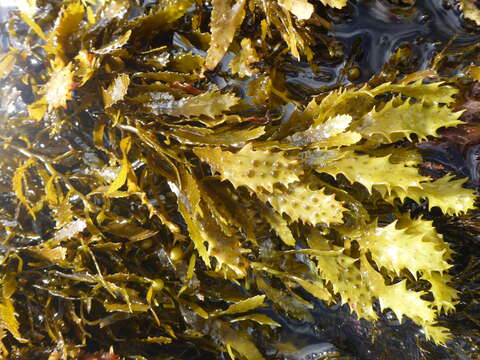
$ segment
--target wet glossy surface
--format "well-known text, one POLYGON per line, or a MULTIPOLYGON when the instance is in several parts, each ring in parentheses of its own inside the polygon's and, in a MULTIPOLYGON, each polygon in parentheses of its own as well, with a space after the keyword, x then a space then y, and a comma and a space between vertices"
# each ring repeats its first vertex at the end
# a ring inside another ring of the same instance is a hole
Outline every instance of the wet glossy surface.
MULTIPOLYGON (((300 98, 307 94, 318 93, 325 89, 351 83, 343 72, 346 65, 360 67, 360 76, 353 81, 360 83, 366 81, 381 71, 383 65, 397 49, 403 45, 407 45, 411 47, 416 59, 413 71, 427 68, 436 54, 448 43, 452 40, 451 47, 456 48, 473 44, 479 41, 479 34, 467 28, 462 21, 459 12, 453 7, 445 8, 440 0, 418 0, 416 10, 405 8, 401 11, 384 1, 374 1, 360 1, 350 4, 348 16, 335 18, 339 13, 333 11, 327 14, 336 24, 327 35, 343 44, 345 56, 336 59, 318 60, 319 71, 314 73, 306 62, 290 61, 279 68, 287 74, 287 87, 291 93, 300 98)), ((330 308, 318 303, 314 312, 316 323, 312 325, 281 319, 275 319, 285 325, 285 340, 296 341, 300 347, 315 344, 335 343, 339 350, 349 355, 351 359, 377 359, 384 353, 390 354, 390 359, 420 359, 420 350, 417 346, 416 326, 409 322, 400 325, 396 322, 389 320, 388 314, 375 326, 357 320, 346 307, 330 308), (372 344, 371 340, 374 333, 378 342, 372 344)), ((446 146, 431 149, 439 154, 430 156, 432 160, 443 162, 459 175, 468 175, 478 183, 478 168, 471 166, 476 155, 469 155, 470 163, 462 163, 462 154, 457 149, 446 146)), ((468 359, 462 355, 461 342, 451 344, 451 351, 460 359, 468 359)), ((443 349, 438 349, 438 359, 452 359, 449 352, 443 349)), ((80 137, 75 137, 74 142, 80 147, 84 140, 80 137)), ((472 154, 478 154, 478 145, 469 150, 472 154)), ((0 7, 0 20, 6 12, 0 7)), ((322 350, 328 349, 328 345, 323 345, 322 350)))
POLYGON ((301 93, 317 93, 326 88, 350 83, 343 68, 351 66, 358 66, 361 71, 360 76, 353 82, 358 83, 367 81, 374 75, 379 73, 383 66, 397 49, 402 46, 410 46, 416 60, 410 71, 422 70, 428 68, 436 54, 450 42, 449 48, 453 49, 474 44, 480 41, 480 32, 474 30, 462 21, 459 10, 447 2, 433 0, 417 1, 416 6, 411 8, 395 6, 386 1, 375 0, 350 2, 347 15, 332 11, 327 14, 336 23, 327 35, 343 44, 345 56, 340 61, 327 63, 323 61, 317 61, 320 71, 316 73, 311 70, 307 63, 295 61, 283 67, 282 71, 287 73, 289 89, 301 93))

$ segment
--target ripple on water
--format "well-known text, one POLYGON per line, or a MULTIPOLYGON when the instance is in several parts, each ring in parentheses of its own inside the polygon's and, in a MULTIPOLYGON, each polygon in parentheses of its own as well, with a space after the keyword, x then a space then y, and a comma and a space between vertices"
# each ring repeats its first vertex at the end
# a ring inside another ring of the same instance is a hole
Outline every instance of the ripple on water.
POLYGON ((393 6, 385 0, 365 0, 354 3, 350 2, 348 9, 348 15, 340 18, 334 18, 335 14, 329 13, 334 26, 327 35, 339 41, 343 44, 346 56, 340 62, 328 64, 322 61, 318 62, 319 71, 313 72, 307 62, 292 60, 286 71, 288 89, 297 90, 299 96, 314 94, 332 86, 345 85, 351 83, 342 71, 346 65, 350 63, 359 67, 361 74, 355 79, 356 83, 366 82, 374 75, 380 72, 383 66, 391 56, 401 45, 409 44, 416 59, 416 70, 422 70, 428 68, 434 57, 441 49, 451 41, 450 48, 454 49, 478 43, 480 38, 480 32, 470 29, 462 20, 461 13, 454 6, 444 6, 442 1, 436 0, 429 0, 417 1, 415 7, 408 9, 393 6))

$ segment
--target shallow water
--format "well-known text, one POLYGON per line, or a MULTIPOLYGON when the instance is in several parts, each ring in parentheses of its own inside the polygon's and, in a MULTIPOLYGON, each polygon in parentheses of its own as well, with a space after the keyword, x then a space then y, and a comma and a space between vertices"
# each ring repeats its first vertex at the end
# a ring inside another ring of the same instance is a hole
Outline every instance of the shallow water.
POLYGON ((292 61, 287 72, 289 89, 298 92, 298 96, 314 94, 333 86, 346 85, 351 83, 343 71, 346 66, 357 66, 361 69, 360 76, 353 82, 360 83, 367 81, 374 75, 379 73, 384 65, 392 55, 400 46, 409 44, 415 57, 415 63, 411 72, 428 68, 436 54, 450 42, 449 48, 454 49, 474 44, 480 42, 480 32, 469 27, 462 19, 462 15, 456 7, 449 5, 448 1, 429 0, 417 1, 416 6, 412 8, 393 6, 386 1, 376 0, 366 0, 364 1, 350 2, 347 15, 332 11, 327 14, 332 22, 337 22, 326 35, 343 43, 345 55, 340 61, 331 63, 317 62, 321 71, 314 73, 306 62, 292 61))
MULTIPOLYGON (((471 30, 464 24, 458 11, 453 7, 444 7, 439 0, 418 0, 416 9, 399 11, 399 7, 389 6, 387 1, 371 0, 350 3, 348 16, 339 17, 340 12, 331 11, 325 15, 337 24, 326 35, 339 41, 344 47, 346 56, 337 60, 317 61, 320 71, 314 72, 306 62, 291 61, 283 70, 286 74, 288 88, 295 96, 300 97, 321 92, 329 88, 352 83, 342 71, 347 66, 358 66, 362 71, 354 83, 365 82, 382 70, 383 65, 400 46, 407 44, 411 47, 416 58, 413 71, 427 68, 436 54, 451 41, 450 47, 457 48, 474 44, 480 40, 480 35, 471 30)), ((327 344, 333 344, 343 354, 351 359, 380 359, 385 354, 389 354, 388 359, 402 360, 419 359, 421 350, 416 346, 419 334, 418 328, 410 322, 399 323, 389 320, 388 313, 374 326, 363 321, 358 321, 349 311, 347 307, 327 307, 318 302, 314 312, 316 324, 299 323, 285 318, 274 317, 284 325, 283 336, 285 341, 292 341, 306 353, 305 347, 314 344, 322 344, 321 351, 332 348, 327 344), (375 332, 377 341, 372 344, 371 339, 375 332)), ((461 343, 451 343, 451 351, 456 354, 456 359, 470 359, 462 354, 461 343)), ((452 164, 461 157, 447 148, 444 153, 452 158, 444 160, 446 164, 452 164)), ((443 349, 436 349, 436 359, 454 359, 451 355, 443 349)), ((0 21, 4 20, 7 12, 0 4, 0 21)), ((470 174, 468 168, 462 166, 462 171, 478 178, 478 171, 470 174)), ((6 43, 4 37, 0 37, 1 46, 5 49, 6 43)), ((81 139, 74 141, 81 145, 81 139)))

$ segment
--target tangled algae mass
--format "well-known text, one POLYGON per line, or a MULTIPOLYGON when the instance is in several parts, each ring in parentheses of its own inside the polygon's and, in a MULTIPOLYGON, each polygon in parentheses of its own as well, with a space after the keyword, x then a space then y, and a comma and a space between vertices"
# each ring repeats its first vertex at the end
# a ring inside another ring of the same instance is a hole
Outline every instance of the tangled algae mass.
POLYGON ((22 0, 2 24, 0 123, 0 357, 6 359, 153 359, 479 359, 480 217, 476 206, 480 164, 480 10, 476 1, 298 0, 22 0))

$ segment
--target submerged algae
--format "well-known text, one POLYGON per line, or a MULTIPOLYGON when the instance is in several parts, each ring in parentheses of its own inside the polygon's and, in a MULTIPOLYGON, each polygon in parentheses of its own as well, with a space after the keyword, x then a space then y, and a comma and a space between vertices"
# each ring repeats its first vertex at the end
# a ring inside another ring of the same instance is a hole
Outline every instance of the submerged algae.
MULTIPOLYGON (((407 74, 419 68, 398 69, 400 57, 411 56, 397 49, 381 74, 366 84, 335 89, 316 98, 307 92, 298 98, 284 73, 284 65, 304 56, 315 69, 316 55, 334 59, 337 53, 334 41, 316 49, 315 29, 332 28, 330 37, 343 25, 330 26, 344 10, 330 10, 317 3, 309 16, 283 1, 230 2, 239 15, 224 18, 223 4, 198 1, 173 0, 156 2, 88 1, 29 2, 31 9, 9 19, 10 41, 18 46, 1 57, 5 107, 2 120, 2 237, 2 326, 3 354, 15 358, 77 358, 112 345, 117 354, 132 358, 203 358, 222 353, 238 358, 288 357, 280 325, 292 320, 315 321, 311 309, 317 301, 346 303, 351 311, 370 322, 349 317, 355 336, 369 342, 383 331, 374 329, 387 316, 394 322, 408 317, 439 345, 450 338, 443 313, 451 312, 459 296, 447 272, 456 261, 450 248, 428 218, 439 212, 437 219, 457 219, 474 208, 475 192, 462 186, 465 180, 435 179, 417 171, 424 164, 415 146, 423 139, 439 138, 438 129, 462 124, 454 106, 469 75, 439 76, 432 71, 407 74), (439 192, 441 181, 456 191, 439 192), (458 205, 455 192, 462 192, 465 201, 458 205), (218 30, 225 25, 235 37, 218 30)), ((408 319, 401 336, 418 339, 419 345, 408 343, 412 352, 439 350, 423 340, 408 319)), ((386 348, 363 356, 389 356, 386 348)), ((328 337, 340 349, 345 344, 328 337)), ((361 354, 366 349, 344 349, 361 354)), ((317 318, 317 336, 323 326, 317 318)), ((443 56, 432 61, 442 66, 443 56)), ((325 2, 340 8, 343 3, 325 2)))

